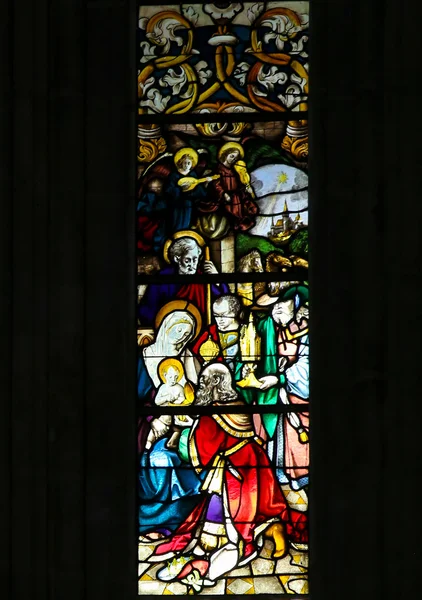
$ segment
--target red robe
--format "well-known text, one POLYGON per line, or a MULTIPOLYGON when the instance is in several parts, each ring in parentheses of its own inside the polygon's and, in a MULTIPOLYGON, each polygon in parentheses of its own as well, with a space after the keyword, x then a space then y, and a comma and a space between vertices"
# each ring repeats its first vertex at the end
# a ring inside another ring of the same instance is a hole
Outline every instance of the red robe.
MULTIPOLYGON (((190 442, 190 451, 192 462, 198 472, 211 467, 216 457, 245 441, 244 445, 226 458, 226 467, 224 471, 224 480, 232 522, 245 546, 253 542, 255 527, 275 519, 280 520, 285 524, 288 537, 295 542, 307 543, 307 516, 302 513, 289 508, 277 481, 268 457, 256 439, 252 426, 251 416, 243 414, 235 415, 216 415, 200 417, 192 432, 190 442), (231 470, 227 467, 230 462, 231 470)), ((155 554, 159 555, 182 550, 189 544, 206 511, 208 495, 206 493, 203 499, 176 531, 170 541, 157 547, 155 554)))
POLYGON ((209 186, 210 191, 208 201, 199 206, 202 212, 212 212, 216 210, 220 207, 226 212, 235 230, 246 231, 255 225, 255 220, 254 216, 258 213, 258 207, 250 195, 246 190, 245 185, 241 183, 239 177, 234 168, 227 167, 221 163, 219 163, 216 170, 221 177, 209 186), (224 197, 224 193, 228 193, 231 201, 227 203, 224 197))
POLYGON ((160 224, 160 218, 148 215, 138 215, 137 220, 137 246, 138 250, 145 251, 149 251, 153 249, 154 236, 160 224))
MULTIPOLYGON (((154 236, 158 228, 163 221, 164 217, 163 211, 158 213, 140 214, 137 215, 137 248, 142 251, 151 251, 153 248, 154 236)), ((138 194, 137 192, 138 199, 142 198, 143 194, 148 192, 148 183, 153 179, 159 179, 164 182, 168 177, 172 169, 166 164, 162 165, 155 165, 146 176, 141 178, 139 183, 138 194)))

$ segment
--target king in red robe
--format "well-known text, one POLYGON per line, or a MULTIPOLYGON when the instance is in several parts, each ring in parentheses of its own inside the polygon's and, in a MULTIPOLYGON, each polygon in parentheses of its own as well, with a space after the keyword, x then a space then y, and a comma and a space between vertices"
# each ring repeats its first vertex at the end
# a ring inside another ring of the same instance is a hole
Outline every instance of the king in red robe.
MULTIPOLYGON (((302 543, 308 543, 307 518, 305 514, 289 508, 274 473, 268 457, 262 447, 253 429, 252 415, 244 414, 215 414, 208 416, 201 416, 193 427, 189 441, 191 461, 198 474, 204 476, 202 488, 203 498, 174 534, 170 540, 158 546, 152 558, 153 561, 164 560, 179 554, 195 555, 199 558, 184 564, 176 578, 187 582, 193 571, 198 571, 206 585, 213 585, 217 578, 234 568, 244 565, 256 556, 258 547, 262 545, 264 536, 272 538, 275 544, 273 558, 280 558, 287 553, 287 540, 302 543)), ((229 404, 242 405, 240 400, 229 404)), ((167 570, 163 578, 168 578, 167 570)))

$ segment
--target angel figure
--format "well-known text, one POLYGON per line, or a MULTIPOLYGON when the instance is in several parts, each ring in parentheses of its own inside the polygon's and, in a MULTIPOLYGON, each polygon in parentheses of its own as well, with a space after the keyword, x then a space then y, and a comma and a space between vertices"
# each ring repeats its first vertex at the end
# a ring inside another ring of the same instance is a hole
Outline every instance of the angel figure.
POLYGON ((210 193, 208 199, 210 206, 224 212, 235 231, 247 231, 255 225, 255 217, 258 212, 258 207, 255 201, 255 193, 251 184, 249 174, 244 159, 244 148, 236 142, 227 142, 218 150, 218 159, 217 172, 220 176, 210 187, 210 193))
MULTIPOLYGON (((159 376, 162 383, 159 387, 155 399, 155 403, 159 406, 171 406, 188 405, 192 403, 194 398, 194 391, 192 385, 186 380, 183 365, 180 360, 173 358, 166 358, 160 364, 158 370, 159 376), (180 385, 180 380, 185 380, 184 386, 180 385)), ((182 428, 190 424, 190 418, 185 415, 162 415, 151 422, 151 429, 148 435, 145 447, 148 450, 159 439, 170 433, 166 446, 172 449, 177 449, 182 428)))
POLYGON ((190 229, 197 222, 197 207, 206 198, 207 192, 206 187, 213 178, 205 172, 206 162, 203 155, 207 152, 201 149, 197 150, 190 147, 182 147, 175 154, 168 152, 159 157, 156 161, 147 167, 142 176, 138 192, 138 248, 144 251, 152 250, 158 253, 162 248, 165 240, 178 231, 190 229), (147 213, 145 207, 150 208, 152 195, 154 194, 154 214, 147 213), (155 189, 157 180, 160 181, 159 195, 155 189), (161 212, 157 213, 158 207, 161 212))

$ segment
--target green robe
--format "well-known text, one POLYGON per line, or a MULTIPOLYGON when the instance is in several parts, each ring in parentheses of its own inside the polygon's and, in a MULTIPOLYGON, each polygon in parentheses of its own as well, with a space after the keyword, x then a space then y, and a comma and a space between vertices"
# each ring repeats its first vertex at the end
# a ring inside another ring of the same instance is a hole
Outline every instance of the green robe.
MULTIPOLYGON (((279 400, 279 390, 280 386, 285 384, 285 376, 279 372, 278 366, 277 335, 275 325, 271 316, 266 316, 258 321, 256 326, 257 332, 262 341, 261 346, 261 359, 256 372, 257 379, 266 375, 273 375, 279 378, 279 386, 274 386, 269 389, 264 391, 256 390, 256 404, 265 406, 278 404, 279 400)), ((265 429, 270 439, 274 436, 277 425, 279 414, 277 413, 262 414, 262 421, 265 429)))
MULTIPOLYGON (((284 374, 280 374, 278 368, 277 341, 277 336, 275 326, 271 316, 267 316, 257 321, 256 330, 262 341, 262 355, 254 375, 259 379, 266 375, 273 375, 279 378, 280 385, 285 384, 285 378, 284 374)), ((244 388, 237 386, 237 391, 247 404, 268 405, 276 405, 279 401, 279 386, 275 386, 265 391, 261 391, 255 388, 244 388)), ((279 413, 262 414, 262 423, 269 438, 273 437, 276 429, 279 413)), ((244 364, 240 359, 236 359, 234 377, 236 382, 242 379, 242 368, 244 364)))

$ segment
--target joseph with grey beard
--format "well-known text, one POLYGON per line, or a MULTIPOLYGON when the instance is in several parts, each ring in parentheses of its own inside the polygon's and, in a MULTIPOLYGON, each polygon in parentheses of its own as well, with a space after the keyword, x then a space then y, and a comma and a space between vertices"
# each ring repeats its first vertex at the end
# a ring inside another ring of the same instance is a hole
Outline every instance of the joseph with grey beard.
MULTIPOLYGON (((171 265, 159 271, 160 283, 149 284, 144 295, 140 300, 138 306, 138 316, 141 326, 154 326, 155 318, 160 308, 172 300, 179 299, 191 302, 198 308, 201 314, 206 314, 206 288, 204 284, 193 281, 188 283, 178 283, 166 280, 168 276, 172 277, 176 275, 189 276, 204 274, 217 274, 218 272, 214 264, 208 260, 203 260, 203 249, 196 240, 189 236, 189 231, 187 235, 174 240, 169 247, 168 255, 171 265)), ((229 292, 229 286, 223 282, 216 282, 209 285, 212 299, 229 292)))
MULTIPOLYGON (((156 561, 172 558, 178 553, 193 555, 208 563, 207 573, 202 573, 207 585, 231 569, 247 564, 256 557, 265 537, 271 538, 274 543, 273 558, 281 558, 288 553, 288 541, 307 543, 307 519, 305 514, 289 509, 269 460, 253 428, 252 415, 240 413, 226 413, 220 414, 217 407, 238 406, 244 405, 233 386, 232 374, 226 365, 217 362, 207 366, 200 376, 195 404, 199 406, 212 406, 216 408, 215 414, 199 416, 192 427, 189 442, 190 459, 197 473, 203 473, 202 500, 168 541, 159 545, 150 560, 156 561)), ((188 576, 190 566, 186 565, 176 578, 181 579, 188 576)))

